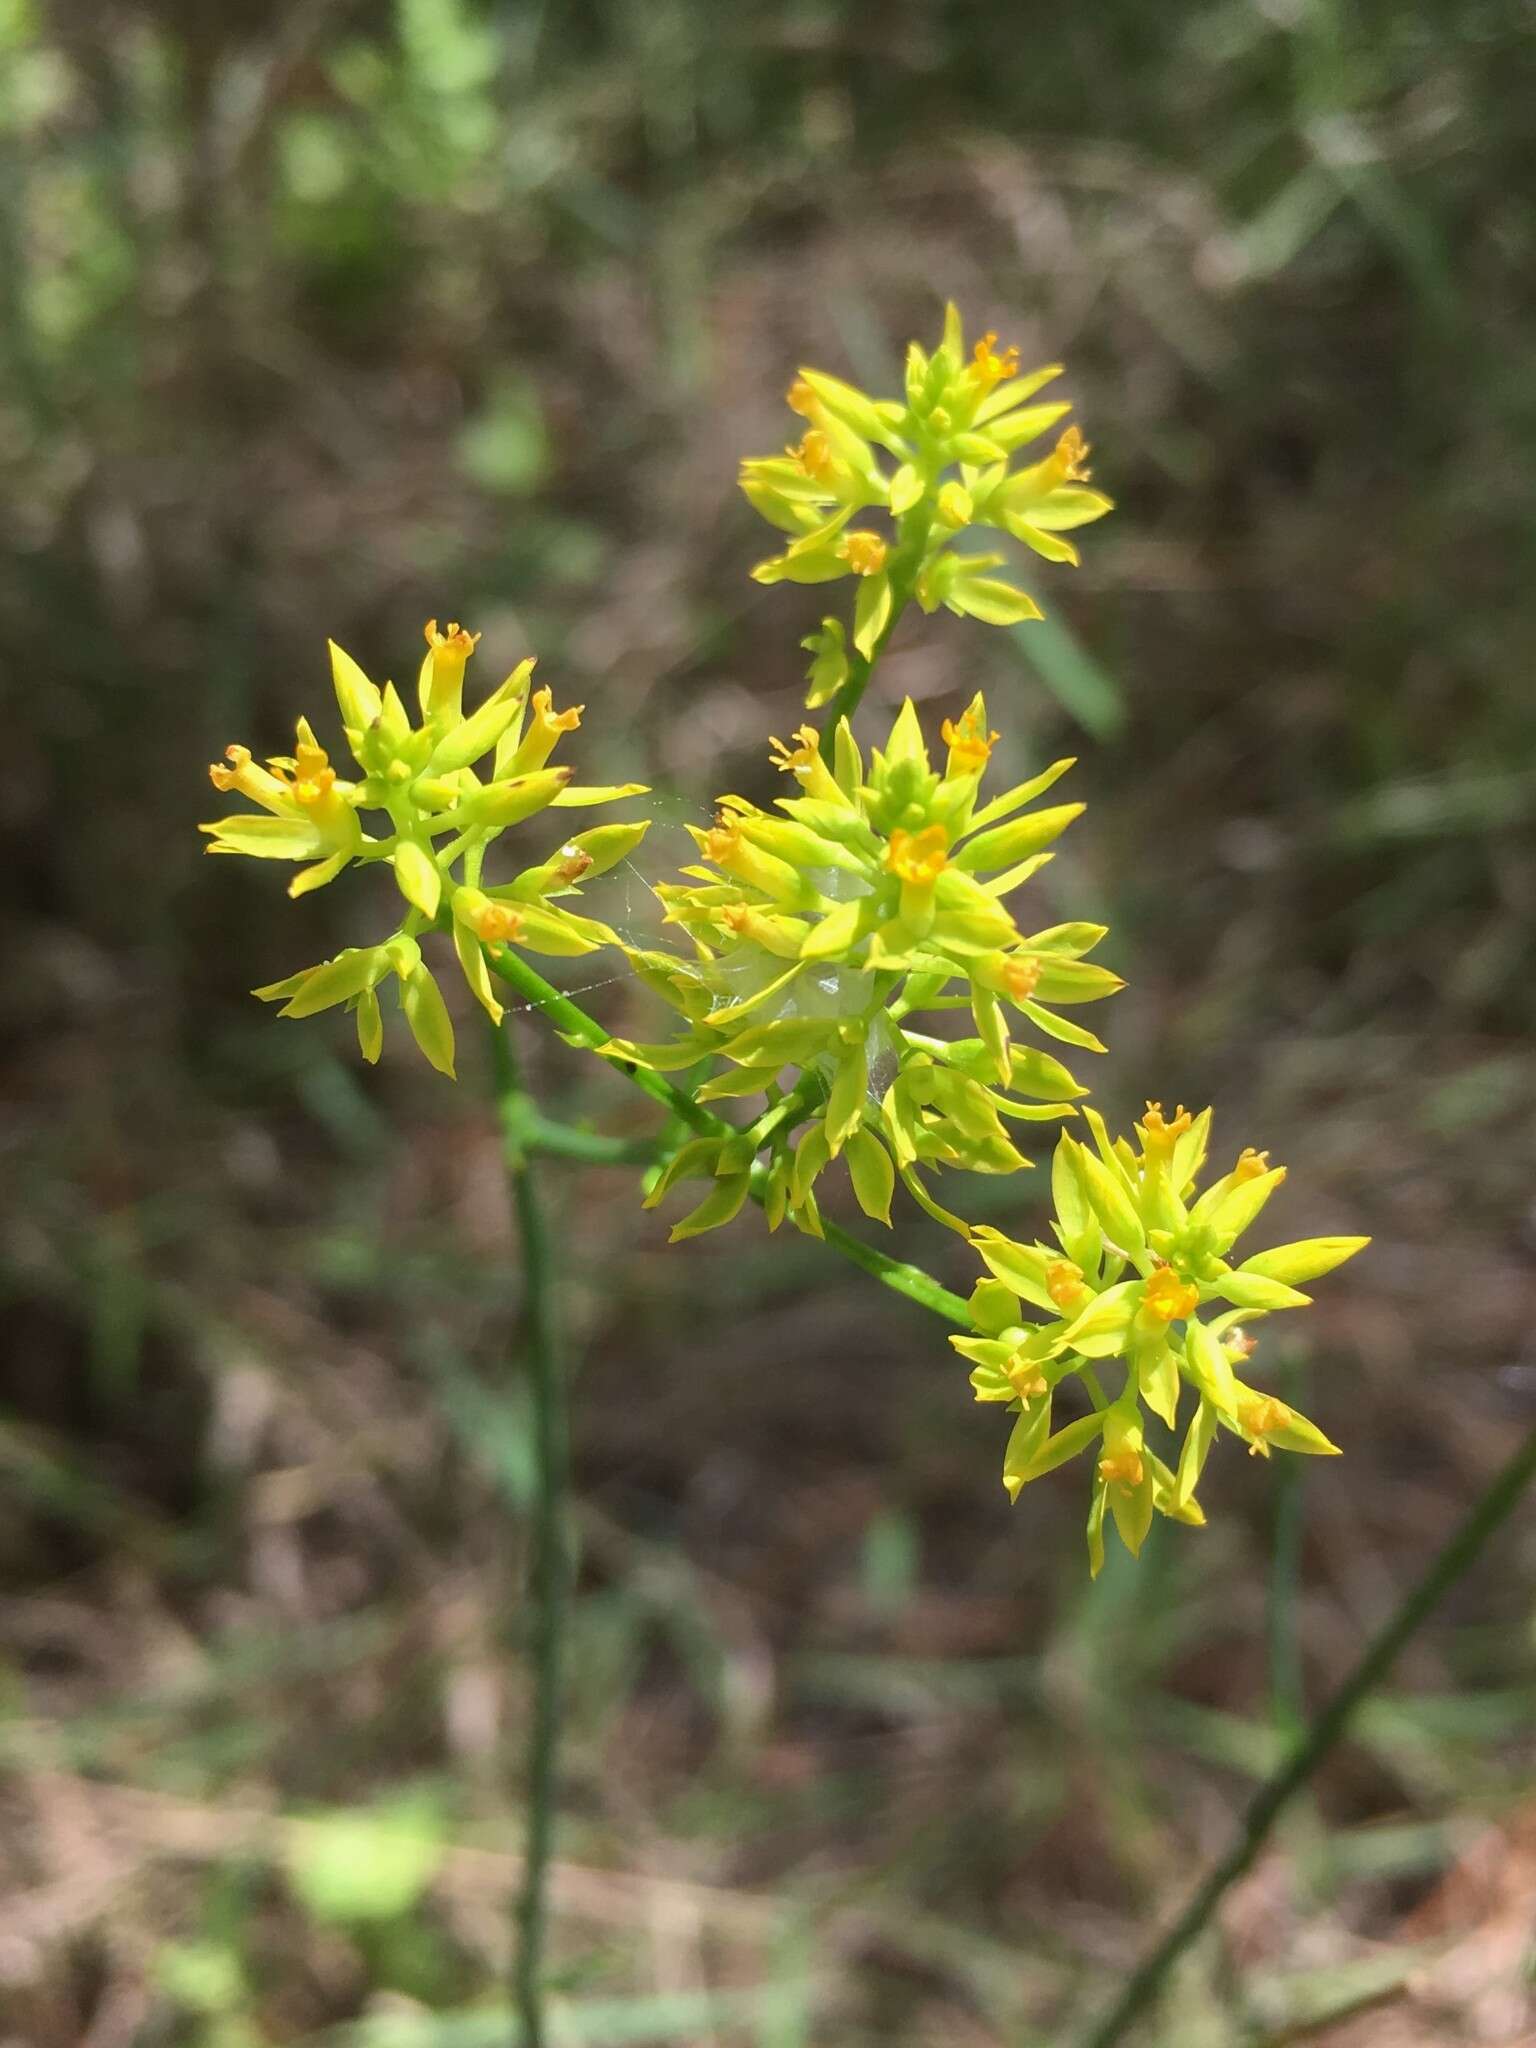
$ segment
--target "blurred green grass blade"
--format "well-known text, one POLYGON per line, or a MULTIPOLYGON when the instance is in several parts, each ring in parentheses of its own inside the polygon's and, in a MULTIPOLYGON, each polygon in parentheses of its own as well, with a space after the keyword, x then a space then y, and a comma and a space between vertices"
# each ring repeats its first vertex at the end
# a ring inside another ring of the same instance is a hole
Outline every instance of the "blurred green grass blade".
POLYGON ((1037 677, 1070 717, 1092 736, 1103 741, 1115 737, 1125 725, 1127 710, 1119 684, 1086 649, 1071 628, 1058 615, 1051 614, 1005 630, 1022 663, 1037 677))
MULTIPOLYGON (((1267 1610, 1271 1716, 1277 1730, 1289 1741, 1300 1738, 1305 1722, 1305 1689, 1300 1636, 1300 1595, 1304 1523, 1304 1459, 1276 1459, 1272 1479, 1273 1527, 1267 1610)), ((1308 1404, 1301 1363, 1293 1348, 1288 1347, 1280 1358, 1276 1387, 1282 1398, 1303 1411, 1308 1404)))
POLYGON ((1400 780, 1370 789, 1334 808, 1328 836, 1339 845, 1350 846, 1385 841, 1484 833, 1527 821, 1536 811, 1536 775, 1527 769, 1483 774, 1457 773, 1400 780))
POLYGON ((1434 1943, 1392 1947, 1388 1953, 1363 1956, 1303 1972, 1255 1977, 1247 1985, 1250 2006, 1268 2030, 1257 2036, 1257 2048, 1284 2048, 1284 2044, 1310 2039, 1323 2028, 1399 1992, 1416 1969, 1435 1955, 1434 1943))
MULTIPOLYGON (((788 1979, 746 1991, 712 1992, 707 1990, 552 2004, 549 2016, 551 2048, 642 2048, 642 2044, 670 2044, 696 2039, 710 2028, 759 2025, 779 2008, 801 2010, 810 1988, 806 1980, 788 1979)), ((498 2004, 458 2013, 381 2015, 309 2037, 308 2048, 519 2048, 525 2035, 508 2007, 498 2004)))
POLYGON ((1245 281, 1272 277, 1285 269, 1319 234, 1342 203, 1343 196, 1336 180, 1319 166, 1311 164, 1292 177, 1273 198, 1232 235, 1239 272, 1245 281))

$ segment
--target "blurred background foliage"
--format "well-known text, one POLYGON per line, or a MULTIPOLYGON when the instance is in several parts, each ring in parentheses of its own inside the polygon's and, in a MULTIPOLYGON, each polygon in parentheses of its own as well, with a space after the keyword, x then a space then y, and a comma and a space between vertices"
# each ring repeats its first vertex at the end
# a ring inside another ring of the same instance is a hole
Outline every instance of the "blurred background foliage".
MULTIPOLYGON (((1002 1504, 998 1437, 937 1330, 806 1245, 737 1230, 672 1253, 621 1172, 554 1168, 577 1366, 582 1558, 558 1903, 564 2039, 574 2043, 1059 2043, 1107 1994, 1262 1772, 1532 1414, 1536 736, 1536 24, 1523 0, 1117 0, 1052 12, 1001 0, 588 0, 563 6, 477 0, 0 0, 0 838, 4 859, 0 1434, 0 2040, 33 2048, 500 2042, 520 1744, 525 1401, 505 1334, 518 1297, 494 1134, 475 1080, 454 1092, 401 1054, 363 1071, 332 1021, 279 1026, 244 993, 368 928, 364 883, 289 906, 266 874, 200 861, 205 762, 231 738, 279 751, 300 708, 324 714, 326 632, 379 671, 410 672, 426 615, 467 618, 497 676, 532 647, 560 696, 586 702, 585 766, 654 783, 657 827, 604 913, 649 931, 646 892, 719 788, 767 792, 764 734, 793 725, 816 595, 749 583, 764 537, 733 489, 735 460, 787 437, 781 390, 802 359, 878 384, 950 297, 1036 360, 1063 358, 1117 516, 1039 590, 1051 617, 1009 633, 909 620, 879 678, 938 718, 983 684, 1013 766, 1076 751, 1091 810, 1040 884, 1041 917, 1108 913, 1120 971, 1102 1099, 1217 1101, 1222 1143, 1269 1145, 1293 1167, 1277 1232, 1369 1229, 1378 1245, 1266 1352, 1349 1456, 1306 1473, 1225 1460, 1208 1532, 1171 1532, 1089 1591, 1071 1479, 1002 1504)), ((1529 2040, 1536 1553, 1528 1520, 1426 1634, 1173 1987, 1154 2037, 1182 2048, 1316 2040, 1354 2048, 1529 2040)), ((647 1108, 521 1019, 547 1097, 612 1129, 646 1129, 647 1108)), ((607 975, 586 999, 614 1028, 651 1033, 648 999, 607 975)), ((964 1252, 904 1227, 898 1241, 966 1287, 964 1252)), ((1027 1218, 1037 1181, 977 1193, 1027 1218)))

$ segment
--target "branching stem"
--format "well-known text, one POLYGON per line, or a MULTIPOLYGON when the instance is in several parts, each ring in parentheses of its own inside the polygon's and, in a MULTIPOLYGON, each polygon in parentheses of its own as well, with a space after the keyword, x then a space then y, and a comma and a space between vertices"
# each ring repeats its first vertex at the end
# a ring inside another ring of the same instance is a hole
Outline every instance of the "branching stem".
POLYGON ((1283 1810, 1313 1776, 1345 1732, 1353 1713, 1384 1677, 1400 1652, 1514 1509, 1536 1476, 1536 1432, 1534 1428, 1480 1497, 1367 1648, 1305 1736, 1251 1800, 1235 1843, 1206 1879, 1172 1927, 1130 1976, 1111 2011, 1084 2039, 1083 2048, 1115 2048, 1152 2001, 1174 1963, 1211 1921, 1224 1894, 1249 1870, 1283 1810))
MULTIPOLYGON (((969 1331, 973 1324, 965 1301, 921 1269, 893 1258, 824 1219, 822 1226, 825 1241, 842 1256, 885 1285, 957 1327, 969 1331)), ((499 946, 486 951, 491 971, 535 1006, 567 1040, 598 1052, 611 1038, 599 1023, 547 981, 512 949, 499 946)), ((664 1078, 628 1061, 610 1058, 607 1064, 666 1107, 691 1128, 703 1135, 740 1136, 739 1130, 664 1078)), ((761 1175, 753 1175, 753 1198, 761 1200, 761 1175)))

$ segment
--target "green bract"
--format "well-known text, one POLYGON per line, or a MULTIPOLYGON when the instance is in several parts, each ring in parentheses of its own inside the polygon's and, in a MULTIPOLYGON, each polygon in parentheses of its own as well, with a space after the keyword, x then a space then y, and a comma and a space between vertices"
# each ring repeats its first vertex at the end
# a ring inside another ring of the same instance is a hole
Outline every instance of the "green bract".
MULTIPOLYGON (((1111 500, 1086 486, 1088 446, 1076 426, 1064 429, 1048 456, 1014 469, 1015 454, 1040 438, 1071 410, 1067 401, 1029 402, 1062 371, 1053 364, 1019 377, 1016 349, 996 350, 996 334, 987 333, 967 356, 959 313, 950 305, 940 345, 931 357, 913 342, 907 356, 905 401, 876 399, 833 376, 803 369, 788 393, 788 403, 808 424, 803 437, 780 456, 744 461, 740 487, 763 517, 791 537, 782 552, 757 565, 752 574, 761 582, 823 583, 851 575, 861 579, 852 622, 852 648, 868 663, 908 596, 931 612, 941 606, 990 624, 1011 625, 1042 615, 1033 597, 992 572, 1006 565, 1002 554, 962 552, 953 543, 970 527, 996 529, 1052 563, 1077 564, 1077 550, 1064 534, 1111 511, 1111 500), (882 519, 883 528, 853 523, 868 512, 882 519)), ((813 654, 808 702, 813 708, 831 700, 850 672, 842 622, 829 617, 807 647, 813 654)))
POLYGON ((1004 900, 1052 857, 1047 849, 1083 808, 1077 803, 1030 808, 1072 764, 1068 759, 984 804, 979 793, 993 742, 979 695, 959 722, 944 721, 944 766, 933 767, 910 702, 866 768, 847 722, 838 724, 829 766, 810 727, 774 750, 799 789, 767 812, 736 796, 721 797, 714 827, 690 830, 707 863, 657 890, 668 918, 694 941, 692 958, 635 950, 635 966, 688 1020, 685 1033, 669 1045, 616 1045, 617 1056, 667 1070, 718 1060, 722 1067, 699 1091, 700 1099, 763 1095, 768 1107, 734 1139, 701 1140, 675 1159, 650 1194, 654 1202, 679 1178, 711 1176, 736 1190, 734 1202, 712 1196, 677 1229, 680 1236, 730 1220, 761 1154, 770 1225, 788 1214, 812 1233, 820 1227, 812 1188, 830 1160, 846 1154, 856 1196, 867 1213, 886 1223, 896 1176, 951 1228, 967 1228, 925 1193, 919 1169, 952 1166, 998 1175, 1027 1165, 1008 1124, 1064 1118, 1085 1091, 1055 1056, 1015 1036, 1023 1019, 1038 1035, 1099 1051, 1099 1040, 1054 1009, 1101 999, 1122 986, 1117 975, 1084 959, 1105 934, 1102 926, 1076 923, 1026 934, 1004 900), (968 1007, 976 1035, 952 1040, 918 1029, 919 1014, 968 1007))
POLYGON ((1194 1494, 1211 1445, 1222 1428, 1242 1437, 1254 1454, 1267 1456, 1271 1447, 1323 1455, 1337 1449, 1305 1416, 1236 1377, 1255 1347, 1240 1325, 1310 1302, 1295 1284, 1319 1277, 1365 1247, 1364 1237, 1317 1238, 1287 1244, 1234 1265, 1231 1250, 1286 1174, 1246 1148, 1231 1169, 1196 1197, 1212 1112, 1166 1118, 1154 1102, 1136 1128, 1140 1148, 1110 1138, 1096 1111, 1083 1111, 1095 1142, 1092 1150, 1063 1133, 1053 1163, 1056 1247, 1022 1244, 987 1226, 970 1233, 988 1271, 970 1299, 977 1335, 950 1339, 972 1363, 977 1400, 1008 1403, 1018 1415, 1004 1458, 1004 1484, 1010 1495, 1092 1445, 1099 1448, 1088 1526, 1092 1570, 1101 1569, 1106 1507, 1129 1550, 1138 1552, 1155 1511, 1194 1524, 1205 1520, 1194 1494), (1195 1404, 1175 1464, 1162 1461, 1147 1444, 1145 1409, 1175 1432, 1186 1388, 1195 1404), (1092 1411, 1052 1431, 1055 1390, 1074 1377, 1081 1381, 1092 1411), (1096 1376, 1099 1365, 1114 1361, 1123 1369, 1123 1385, 1107 1399, 1096 1376))
POLYGON ((303 1017, 343 1003, 355 1016, 361 1050, 371 1062, 381 1054, 383 1026, 378 991, 393 978, 412 1035, 431 1065, 452 1076, 455 1032, 440 990, 423 958, 417 936, 437 923, 449 926, 461 969, 475 997, 498 1023, 503 1013, 492 992, 485 947, 511 942, 536 953, 574 956, 616 941, 611 929, 550 902, 624 858, 643 838, 647 823, 605 826, 566 838, 543 861, 502 884, 482 883, 485 852, 506 828, 546 808, 596 805, 644 790, 640 783, 605 789, 572 786, 570 768, 546 766, 560 737, 580 725, 580 706, 554 713, 550 691, 528 692, 534 662, 525 660, 473 713, 463 712, 463 675, 478 638, 452 623, 443 635, 432 621, 418 683, 421 723, 415 726, 392 683, 378 688, 342 648, 330 643, 333 687, 359 780, 340 780, 306 719, 299 721, 296 753, 258 766, 245 746, 231 746, 209 773, 216 789, 244 794, 262 808, 204 825, 210 852, 313 862, 288 887, 294 897, 330 882, 352 861, 388 863, 407 908, 396 931, 377 944, 355 949, 254 992, 264 1000, 283 1001, 282 1016, 303 1017), (381 835, 365 833, 359 814, 370 809, 386 814, 381 835), (473 765, 492 756, 484 778, 473 765))

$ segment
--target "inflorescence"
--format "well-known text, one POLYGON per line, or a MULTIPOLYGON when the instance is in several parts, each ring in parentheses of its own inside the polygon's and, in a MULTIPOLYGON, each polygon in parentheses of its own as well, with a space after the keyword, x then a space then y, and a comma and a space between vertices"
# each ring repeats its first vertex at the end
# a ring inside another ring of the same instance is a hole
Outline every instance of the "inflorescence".
POLYGON ((755 1194, 769 1221, 822 1235, 817 1186, 839 1160, 866 1215, 888 1225, 897 1186, 974 1248, 986 1270, 969 1300, 972 1331, 950 1340, 972 1364, 975 1395, 1015 1413, 1002 1473, 1009 1496, 1083 1451, 1094 1456, 1088 1536, 1093 1571, 1102 1566, 1106 1515, 1135 1553, 1156 1514, 1202 1523, 1196 1491, 1212 1443, 1225 1430, 1258 1455, 1336 1449, 1288 1403, 1247 1383, 1255 1322, 1309 1302, 1300 1288, 1363 1248, 1365 1238, 1316 1237, 1233 1262, 1232 1252, 1285 1174, 1251 1149, 1200 1193, 1212 1116, 1149 1105, 1131 1140, 1111 1139, 1081 1083, 1047 1044, 1102 1054, 1102 1042, 1066 1011, 1113 995, 1120 977, 1088 958, 1107 934, 1088 921, 1029 930, 1012 905, 1083 805, 1044 803, 1070 759, 992 797, 982 791, 995 740, 981 696, 941 728, 937 763, 909 701, 866 763, 848 717, 897 616, 909 601, 1008 626, 1041 616, 1033 597, 997 574, 1006 558, 955 546, 972 526, 997 530, 1054 564, 1078 560, 1067 533, 1112 509, 1087 483, 1087 442, 1069 425, 1044 457, 1015 469, 1013 457, 1059 424, 1069 407, 1034 399, 1061 366, 1019 375, 1017 354, 988 333, 968 354, 953 306, 934 354, 910 347, 904 400, 882 400, 811 369, 788 392, 805 431, 784 454, 743 464, 744 494, 788 540, 752 573, 762 582, 857 580, 852 621, 828 617, 810 641, 809 706, 834 706, 825 733, 807 725, 770 748, 792 788, 768 809, 727 793, 708 828, 690 828, 699 859, 654 892, 684 947, 644 946, 565 906, 585 882, 629 857, 646 821, 578 831, 505 880, 486 876, 486 857, 504 832, 545 810, 608 804, 645 786, 583 787, 550 758, 582 714, 531 688, 531 659, 467 714, 463 678, 478 635, 429 623, 414 724, 392 683, 379 687, 333 642, 332 682, 356 776, 343 779, 303 718, 293 754, 259 764, 238 745, 209 774, 257 807, 204 825, 213 852, 303 863, 288 892, 301 897, 357 863, 389 866, 403 906, 389 934, 255 992, 294 1018, 345 1005, 368 1061, 382 1050, 380 991, 392 985, 419 1049, 443 1073, 454 1073, 454 1025, 420 942, 446 931, 472 996, 500 1024, 490 970, 500 949, 560 956, 614 947, 680 1017, 673 1036, 655 1043, 610 1040, 601 1050, 630 1067, 692 1074, 695 1103, 750 1102, 747 1123, 682 1142, 648 1180, 648 1205, 688 1180, 708 1184, 673 1239, 728 1224, 755 1194), (930 1184, 947 1169, 1003 1176, 1027 1167, 1019 1127, 1080 1119, 1092 1143, 1061 1130, 1054 1148, 1052 1243, 1024 1243, 958 1215, 930 1184))

